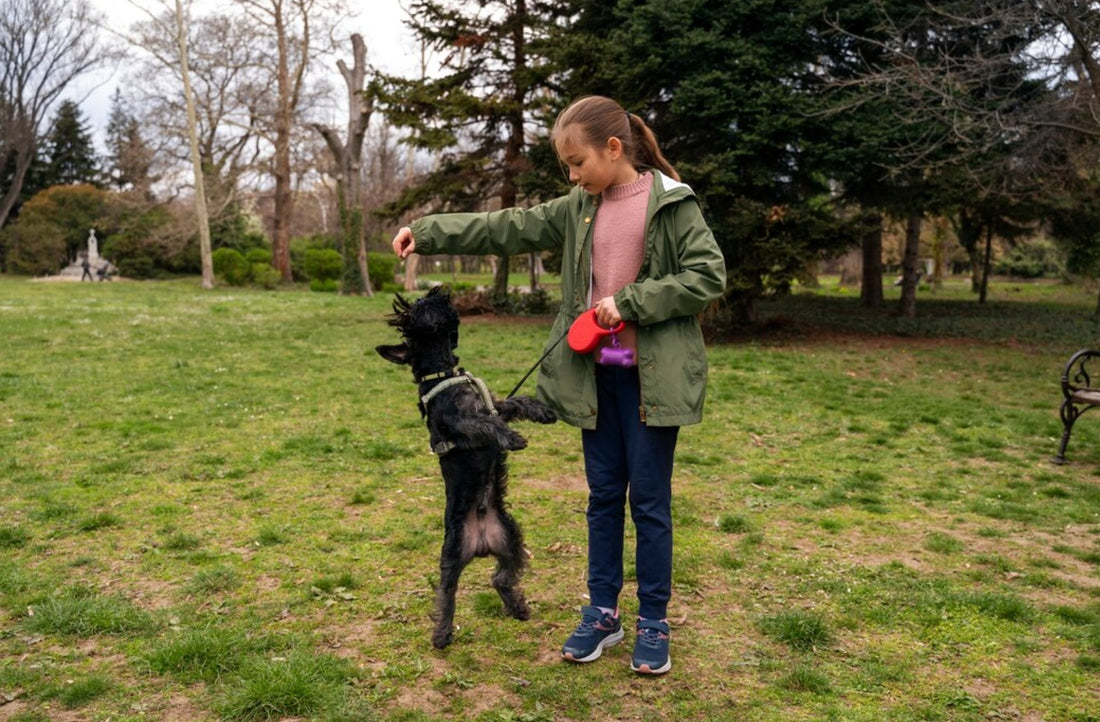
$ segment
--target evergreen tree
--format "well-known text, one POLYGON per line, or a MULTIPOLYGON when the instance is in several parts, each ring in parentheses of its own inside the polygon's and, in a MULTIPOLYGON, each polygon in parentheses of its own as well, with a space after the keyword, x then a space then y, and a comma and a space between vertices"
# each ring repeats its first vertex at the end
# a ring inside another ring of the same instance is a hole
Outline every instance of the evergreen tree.
MULTIPOLYGON (((545 35, 548 20, 561 3, 534 0, 487 0, 477 3, 417 0, 409 6, 411 28, 424 45, 442 55, 441 73, 426 79, 387 78, 382 98, 390 122, 410 130, 409 143, 437 155, 437 166, 388 208, 393 216, 412 210, 472 211, 482 209, 490 198, 498 198, 501 207, 513 207, 522 200, 520 182, 527 169, 527 125, 538 120, 545 69, 544 59, 532 53, 532 40, 545 35)), ((501 258, 494 283, 494 292, 506 293, 509 262, 501 258)))
POLYGON ((46 143, 45 152, 46 158, 44 179, 46 186, 85 184, 97 186, 101 185, 101 176, 91 133, 76 103, 67 100, 62 102, 57 111, 46 143))
POLYGON ((653 0, 643 3, 608 3, 597 0, 571 0, 575 20, 554 41, 558 85, 565 100, 592 93, 614 97, 629 110, 642 116, 653 128, 667 156, 700 197, 707 218, 726 257, 729 282, 726 299, 738 323, 755 318, 755 299, 786 290, 804 270, 808 260, 849 244, 852 231, 831 213, 829 185, 808 160, 812 147, 824 135, 820 120, 812 114, 814 94, 821 83, 814 72, 819 48, 816 35, 823 18, 824 0, 794 3, 769 0, 653 0))

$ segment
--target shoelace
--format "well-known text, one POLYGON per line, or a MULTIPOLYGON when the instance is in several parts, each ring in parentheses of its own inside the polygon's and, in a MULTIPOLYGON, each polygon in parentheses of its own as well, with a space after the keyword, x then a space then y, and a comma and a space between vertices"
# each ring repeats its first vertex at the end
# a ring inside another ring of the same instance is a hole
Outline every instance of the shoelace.
POLYGON ((660 630, 652 628, 645 628, 638 633, 638 643, 650 648, 659 648, 663 634, 660 630))

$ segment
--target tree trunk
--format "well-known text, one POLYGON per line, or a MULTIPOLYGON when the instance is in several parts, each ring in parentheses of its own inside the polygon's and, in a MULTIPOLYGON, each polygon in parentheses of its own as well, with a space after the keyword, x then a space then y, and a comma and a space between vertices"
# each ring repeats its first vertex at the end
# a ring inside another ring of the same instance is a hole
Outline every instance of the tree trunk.
POLYGON ((986 229, 986 240, 983 259, 981 266, 981 280, 978 304, 984 304, 987 298, 988 282, 991 271, 991 261, 993 232, 992 223, 986 229))
MULTIPOLYGON (((518 193, 515 179, 522 173, 524 140, 524 116, 523 111, 527 85, 517 80, 526 74, 526 51, 524 33, 527 19, 526 0, 516 0, 513 11, 510 17, 513 54, 513 62, 510 72, 513 79, 512 88, 511 109, 506 117, 509 133, 505 146, 503 162, 504 168, 500 197, 502 209, 516 206, 518 193)), ((508 257, 502 257, 495 273, 493 287, 494 292, 502 295, 507 293, 510 265, 508 257)))
POLYGON ((861 305, 867 308, 881 308, 884 302, 882 250, 883 220, 881 213, 871 213, 867 220, 867 229, 862 240, 861 305))
POLYGON ((361 165, 363 141, 374 109, 374 98, 364 88, 366 73, 366 47, 360 34, 352 34, 353 64, 350 69, 343 60, 337 60, 337 66, 346 84, 348 104, 347 142, 341 143, 334 130, 320 124, 312 125, 322 136, 333 158, 337 177, 337 190, 340 221, 341 251, 343 257, 342 292, 356 292, 373 297, 373 290, 370 280, 364 221, 365 212, 361 189, 362 172, 361 165))
POLYGON ((277 94, 274 128, 274 152, 273 173, 275 182, 274 199, 273 244, 273 266, 278 270, 283 281, 288 283, 293 280, 289 254, 290 236, 290 224, 293 210, 291 158, 292 96, 286 30, 283 17, 279 14, 274 14, 277 48, 276 86, 277 94))
POLYGON ((194 99, 191 87, 187 39, 187 26, 181 0, 176 0, 177 45, 180 59, 180 69, 185 100, 186 116, 195 187, 195 211, 199 234, 200 255, 202 272, 202 288, 211 290, 214 286, 214 276, 212 258, 211 237, 205 191, 204 177, 198 142, 197 121, 194 99))
POLYGON ((907 318, 916 318, 916 291, 919 279, 919 256, 920 238, 923 213, 919 210, 914 210, 908 215, 905 246, 903 257, 902 269, 903 273, 902 280, 900 306, 900 316, 907 318))
POLYGON ((420 258, 419 254, 413 253, 405 259, 405 270, 403 287, 405 291, 414 291, 417 287, 417 272, 420 258))

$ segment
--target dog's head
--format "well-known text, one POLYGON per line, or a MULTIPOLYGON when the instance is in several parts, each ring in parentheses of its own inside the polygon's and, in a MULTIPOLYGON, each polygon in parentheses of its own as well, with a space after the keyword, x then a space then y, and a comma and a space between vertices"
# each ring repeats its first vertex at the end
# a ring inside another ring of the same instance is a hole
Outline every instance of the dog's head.
POLYGON ((459 316, 450 301, 449 293, 444 287, 435 286, 423 297, 411 303, 398 293, 393 303, 394 313, 388 321, 389 325, 399 330, 404 341, 400 344, 376 346, 376 351, 385 359, 393 363, 411 365, 415 374, 419 377, 431 373, 453 369, 457 364, 458 358, 452 354, 458 343, 459 316))

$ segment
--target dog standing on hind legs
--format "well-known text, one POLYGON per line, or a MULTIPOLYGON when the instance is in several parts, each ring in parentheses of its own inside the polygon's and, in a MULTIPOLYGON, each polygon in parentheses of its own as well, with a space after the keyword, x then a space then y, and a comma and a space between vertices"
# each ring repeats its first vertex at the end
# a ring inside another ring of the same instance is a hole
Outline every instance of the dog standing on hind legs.
POLYGON ((402 344, 376 346, 376 351, 387 361, 410 366, 418 389, 420 410, 428 427, 432 451, 439 457, 446 498, 444 539, 441 554, 432 643, 440 650, 452 641, 456 593, 461 572, 475 557, 495 556, 498 564, 491 583, 502 599, 506 613, 519 620, 529 619, 529 609, 518 583, 527 563, 521 529, 507 510, 505 499, 507 488, 506 452, 526 448, 526 439, 506 425, 510 421, 520 419, 552 424, 557 418, 551 409, 531 396, 494 400, 483 382, 460 369, 454 351, 457 346, 459 318, 446 291, 438 286, 412 304, 398 293, 393 304, 394 314, 388 323, 402 333, 402 344))

